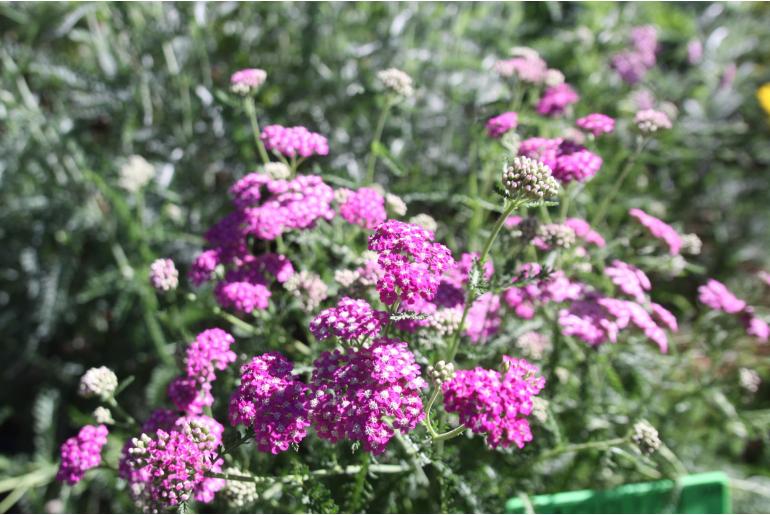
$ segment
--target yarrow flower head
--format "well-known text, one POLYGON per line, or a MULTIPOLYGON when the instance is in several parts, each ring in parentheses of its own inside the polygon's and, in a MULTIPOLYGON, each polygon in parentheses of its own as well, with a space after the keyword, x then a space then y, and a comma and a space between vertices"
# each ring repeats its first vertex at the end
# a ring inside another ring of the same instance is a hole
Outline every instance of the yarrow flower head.
POLYGON ((314 394, 309 404, 312 422, 318 436, 333 443, 345 439, 360 442, 364 450, 377 454, 383 453, 395 430, 405 433, 414 429, 424 416, 420 392, 428 385, 420 376, 420 369, 406 343, 391 339, 378 339, 369 347, 350 347, 322 353, 315 362, 310 386, 314 394))
POLYGON ((577 102, 580 98, 576 91, 567 83, 562 83, 547 88, 538 103, 537 108, 537 112, 542 115, 553 117, 561 115, 566 111, 567 107, 577 102))
POLYGON ((665 242, 669 249, 670 255, 678 255, 681 249, 683 243, 681 237, 675 229, 661 220, 648 214, 640 209, 633 208, 629 210, 629 214, 645 227, 655 237, 665 242))
POLYGON ((98 406, 92 413, 92 415, 97 424, 101 424, 110 425, 114 424, 115 422, 109 409, 102 406, 98 406))
POLYGON ((245 69, 239 70, 232 74, 230 79, 231 89, 232 92, 240 95, 247 95, 252 94, 260 88, 266 80, 267 74, 264 70, 255 68, 245 69))
POLYGON ((340 215, 351 224, 358 225, 366 229, 373 229, 379 225, 387 219, 387 213, 385 207, 385 199, 382 194, 372 188, 365 187, 354 191, 344 190, 344 199, 339 209, 340 215))
POLYGON ((507 164, 503 172, 502 181, 508 197, 513 198, 524 198, 530 200, 537 201, 555 197, 559 191, 559 185, 553 177, 551 170, 548 166, 537 160, 522 156, 516 156, 511 162, 507 164))
POLYGON ((547 63, 532 49, 527 49, 527 51, 514 53, 512 58, 498 61, 494 65, 495 70, 501 77, 506 78, 512 77, 529 84, 541 84, 546 80, 548 72, 547 63))
POLYGON ((604 134, 613 132, 615 127, 615 120, 609 116, 599 113, 593 113, 576 120, 576 125, 580 128, 590 133, 594 136, 597 137, 604 134))
POLYGON ((150 267, 149 277, 151 285, 157 290, 165 292, 175 290, 178 285, 178 272, 172 259, 162 258, 154 261, 150 267))
POLYGON ((671 121, 667 114, 653 109, 645 109, 637 112, 635 116, 634 121, 639 131, 644 134, 652 134, 665 129, 671 129, 672 125, 671 121))
POLYGON ((388 211, 393 214, 397 216, 404 216, 406 213, 408 208, 406 204, 403 199, 399 196, 391 193, 385 193, 385 203, 388 211))
POLYGON ((713 279, 709 279, 706 284, 699 287, 699 300, 703 303, 715 310, 731 314, 739 313, 746 309, 747 305, 745 301, 736 296, 722 283, 713 279))
POLYGON ((518 123, 518 116, 516 112, 506 112, 489 119, 486 124, 487 135, 491 138, 498 139, 506 133, 516 128, 518 123))
POLYGON ((87 471, 96 467, 101 463, 101 450, 107 442, 108 431, 105 425, 86 425, 80 429, 78 435, 67 439, 62 445, 60 450, 61 460, 60 466, 56 476, 57 480, 73 485, 79 482, 84 476, 87 471))
POLYGON ((289 179, 291 176, 291 168, 287 165, 281 162, 268 162, 263 167, 264 172, 271 180, 280 180, 289 179))
POLYGON ((201 383, 214 381, 216 377, 215 370, 224 370, 236 360, 236 355, 230 348, 235 342, 233 336, 220 328, 212 328, 199 333, 193 342, 186 348, 185 367, 188 378, 194 378, 201 383))
POLYGON ((642 80, 646 74, 648 70, 655 66, 656 62, 656 55, 658 46, 657 39, 657 30, 652 26, 647 25, 633 28, 630 33, 631 48, 618 53, 613 56, 611 60, 611 65, 626 83, 631 84, 635 84, 642 80))
POLYGON ((377 77, 386 89, 401 97, 411 97, 414 93, 413 80, 408 74, 401 70, 394 68, 389 68, 378 72, 377 77))
POLYGON ((394 220, 388 220, 377 227, 369 239, 369 250, 378 252, 378 265, 382 274, 376 284, 382 302, 389 305, 400 299, 407 305, 421 299, 431 301, 436 294, 441 277, 454 263, 451 253, 443 244, 433 242, 433 233, 419 226, 394 220))
POLYGON ((414 216, 409 219, 409 223, 415 225, 419 226, 434 234, 438 227, 438 225, 435 219, 429 215, 424 213, 421 213, 414 216))
POLYGON ((563 224, 552 223, 539 226, 537 234, 538 236, 548 248, 569 249, 576 243, 576 233, 570 226, 563 224))
POLYGON ((118 385, 118 379, 115 373, 109 368, 102 366, 103 367, 92 368, 87 371, 81 378, 78 391, 79 395, 86 398, 93 397, 98 397, 104 400, 109 399, 114 393, 118 385))
POLYGON ((561 138, 551 139, 534 137, 521 141, 518 152, 520 156, 526 156, 542 162, 552 170, 552 176, 564 183, 575 181, 584 182, 592 178, 600 169, 603 163, 602 158, 571 140, 561 138))
POLYGON ((317 339, 324 340, 332 336, 337 337, 344 341, 350 341, 377 336, 388 320, 388 313, 384 311, 374 310, 365 300, 343 297, 335 307, 326 309, 317 315, 310 323, 310 330, 317 339))
POLYGON ((632 297, 639 303, 643 303, 647 300, 645 293, 651 289, 651 284, 649 279, 645 273, 636 267, 627 263, 618 260, 614 260, 611 265, 605 268, 605 273, 622 292, 632 297))
POLYGON ((447 412, 458 414, 461 423, 475 433, 485 435, 487 445, 492 449, 500 447, 506 448, 515 445, 520 448, 532 440, 532 433, 527 418, 533 411, 533 400, 545 385, 545 379, 539 376, 536 368, 525 360, 503 356, 505 372, 477 367, 471 370, 458 370, 452 379, 443 383, 444 405, 447 412))
POLYGON ((329 150, 327 139, 322 135, 310 131, 306 128, 301 126, 293 127, 284 127, 280 125, 269 125, 264 128, 260 136, 265 148, 281 154, 288 157, 295 157, 306 158, 316 155, 324 156, 328 154, 329 150))
POLYGON ((298 444, 306 437, 308 424, 307 387, 291 374, 293 364, 278 352, 269 352, 255 357, 241 368, 241 377, 240 384, 230 399, 229 412, 230 423, 234 426, 240 424, 253 428, 255 443, 260 451, 275 454, 285 451, 293 444, 298 444))
POLYGON ((631 437, 634 444, 638 447, 642 454, 648 455, 652 454, 658 450, 662 444, 657 430, 647 421, 641 421, 634 424, 631 437))

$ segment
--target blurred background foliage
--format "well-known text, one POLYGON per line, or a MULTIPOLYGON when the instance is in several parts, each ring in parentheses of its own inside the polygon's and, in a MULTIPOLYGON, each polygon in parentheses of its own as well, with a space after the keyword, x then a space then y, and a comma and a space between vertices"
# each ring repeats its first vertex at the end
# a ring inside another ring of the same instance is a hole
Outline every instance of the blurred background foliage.
MULTIPOLYGON (((211 321, 211 314, 191 305, 175 312, 147 286, 146 267, 156 256, 172 256, 183 270, 202 244, 202 233, 225 209, 228 185, 258 163, 252 136, 240 110, 224 96, 231 71, 246 67, 264 67, 270 76, 259 96, 261 122, 306 126, 330 137, 331 156, 313 163, 319 173, 339 183, 359 180, 379 109, 374 74, 393 65, 413 75, 419 93, 390 117, 383 139, 390 154, 377 179, 410 203, 410 212, 427 212, 443 222, 441 238, 459 250, 472 213, 462 202, 478 160, 491 159, 472 146, 504 89, 491 67, 515 45, 533 46, 581 92, 578 114, 601 112, 627 119, 632 116, 631 91, 609 68, 609 55, 626 45, 629 27, 647 23, 657 26, 662 46, 657 67, 649 73, 642 86, 679 110, 674 129, 661 138, 648 158, 649 174, 637 174, 608 216, 620 220, 632 202, 703 238, 702 274, 660 285, 661 295, 685 308, 705 276, 715 277, 750 295, 753 304, 768 304, 751 276, 756 269, 770 268, 770 125, 754 94, 770 78, 770 5, 761 3, 524 3, 194 3, 2 3, 0 11, 0 356, 3 361, 0 400, 0 477, 27 475, 26 497, 0 500, 0 510, 57 511, 60 485, 47 485, 59 444, 93 408, 75 397, 77 380, 87 367, 108 364, 122 377, 137 376, 124 400, 140 413, 157 403, 173 370, 162 363, 172 361, 169 349, 211 321), (141 155, 156 167, 157 176, 142 195, 127 195, 117 184, 120 168, 132 154, 141 155), (697 66, 687 63, 687 43, 695 38, 703 42, 704 56, 697 66)), ((768 473, 767 436, 748 445, 716 430, 721 418, 703 415, 716 426, 700 432, 690 451, 707 468, 745 467, 746 473, 768 473)), ((490 490, 488 479, 510 474, 491 460, 482 479, 453 510, 501 510, 505 498, 515 494, 502 479, 490 490)), ((68 511, 131 509, 97 472, 88 495, 66 499, 68 511)), ((576 467, 570 483, 528 484, 534 492, 602 485, 590 470, 576 467)), ((758 509, 760 501, 747 495, 735 509, 758 509)), ((613 160, 611 145, 601 150, 607 167, 613 160)), ((527 471, 509 472, 527 485, 527 471)), ((683 438, 693 428, 679 428, 683 438)), ((580 200, 591 203, 589 191, 580 200)))

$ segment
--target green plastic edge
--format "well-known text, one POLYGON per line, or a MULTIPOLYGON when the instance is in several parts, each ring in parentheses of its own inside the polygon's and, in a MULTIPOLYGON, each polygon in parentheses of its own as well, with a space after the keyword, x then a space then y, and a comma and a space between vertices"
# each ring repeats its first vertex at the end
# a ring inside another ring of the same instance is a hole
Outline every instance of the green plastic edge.
MULTIPOLYGON (((706 472, 682 477, 678 481, 668 480, 623 485, 611 490, 582 490, 535 496, 529 498, 536 513, 600 513, 604 512, 623 513, 662 513, 666 512, 685 513, 731 513, 731 501, 728 476, 722 472, 706 472)), ((526 507, 520 498, 511 498, 505 503, 505 513, 526 513, 526 507)))

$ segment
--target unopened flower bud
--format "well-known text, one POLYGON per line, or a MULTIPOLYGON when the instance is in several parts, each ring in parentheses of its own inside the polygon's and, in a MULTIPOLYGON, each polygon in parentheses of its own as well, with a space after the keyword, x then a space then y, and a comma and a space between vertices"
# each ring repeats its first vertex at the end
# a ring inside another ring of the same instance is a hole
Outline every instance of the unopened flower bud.
POLYGON ((646 109, 636 113, 634 121, 641 133, 646 134, 651 134, 663 129, 672 129, 672 124, 669 118, 665 113, 651 109, 646 109))
POLYGON ((398 196, 388 192, 385 196, 385 200, 387 207, 388 211, 392 212, 395 216, 404 216, 407 211, 407 206, 405 202, 398 196))
POLYGON ((166 292, 171 291, 176 289, 178 285, 178 272, 172 259, 161 258, 154 261, 150 266, 149 277, 151 285, 158 291, 166 292))
POLYGON ((694 233, 682 235, 682 252, 692 255, 700 255, 702 248, 702 242, 700 238, 694 233))
POLYGON ((404 72, 395 68, 388 68, 377 73, 377 77, 381 81, 385 88, 393 92, 402 97, 410 97, 413 95, 414 91, 412 78, 404 72))
POLYGON ((230 80, 231 86, 231 91, 236 94, 244 96, 255 93, 263 84, 266 80, 267 74, 264 70, 253 68, 251 69, 245 69, 237 71, 232 75, 230 80))
POLYGON ((287 179, 291 176, 291 170, 289 166, 283 163, 279 162, 268 162, 263 167, 264 173, 274 180, 278 180, 287 179))
POLYGON ((524 156, 517 156, 505 167, 502 177, 502 182, 508 198, 523 198, 536 201, 554 197, 558 194, 559 184, 552 176, 551 169, 543 163, 524 156))
POLYGON ((98 397, 104 400, 109 399, 114 393, 118 385, 118 381, 117 377, 113 371, 106 367, 102 366, 103 367, 91 368, 81 377, 78 394, 85 398, 98 397))
POLYGON ((431 381, 438 386, 451 379, 455 376, 455 368, 453 363, 448 363, 442 360, 437 362, 434 366, 428 366, 427 373, 431 381))
POLYGON ((640 421, 633 426, 632 440, 643 454, 647 455, 652 454, 658 450, 662 443, 659 437, 658 431, 647 421, 640 421))
POLYGON ((761 383, 761 379, 759 375, 756 371, 746 368, 741 368, 739 371, 739 382, 741 387, 745 390, 751 393, 756 393, 759 389, 761 383))
POLYGON ((563 224, 545 224, 540 227, 538 231, 538 236, 550 247, 554 248, 567 249, 573 246, 576 240, 576 236, 573 229, 563 224))
POLYGON ((109 425, 115 423, 110 410, 104 407, 100 406, 93 411, 92 415, 95 420, 97 424, 104 424, 109 425))
POLYGON ((434 233, 437 229, 437 224, 436 220, 427 214, 422 213, 414 216, 409 219, 409 223, 414 224, 420 226, 429 231, 434 233))
MULTIPOLYGON (((258 494, 256 484, 252 482, 236 481, 227 480, 221 494, 227 504, 232 508, 241 509, 251 507, 258 499, 258 494)), ((244 472, 236 468, 232 468, 225 469, 225 473, 231 475, 244 475, 244 472)))

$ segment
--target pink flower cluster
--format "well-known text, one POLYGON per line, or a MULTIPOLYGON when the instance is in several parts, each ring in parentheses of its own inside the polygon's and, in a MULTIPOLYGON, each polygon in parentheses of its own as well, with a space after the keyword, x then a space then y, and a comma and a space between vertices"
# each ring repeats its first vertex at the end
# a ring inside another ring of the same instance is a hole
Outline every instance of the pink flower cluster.
POLYGON ((570 307, 560 310, 558 321, 563 334, 576 337, 593 346, 610 342, 615 343, 620 331, 633 326, 639 329, 665 353, 668 349, 668 338, 659 323, 674 331, 678 329, 675 317, 662 306, 651 303, 649 312, 641 305, 631 301, 606 297, 592 293, 571 303, 570 307))
POLYGON ((518 116, 516 112, 505 112, 497 116, 490 118, 486 123, 486 129, 489 137, 497 139, 509 131, 516 128, 518 123, 518 116))
POLYGON ((645 227, 650 232, 652 236, 665 242, 669 249, 670 255, 678 255, 682 246, 682 238, 675 229, 661 220, 646 213, 640 209, 633 208, 629 210, 629 214, 645 227))
POLYGON ((232 90, 237 93, 243 94, 255 91, 264 83, 267 77, 267 74, 264 70, 255 68, 249 68, 236 71, 231 76, 230 81, 232 90))
POLYGON ((365 187, 354 191, 346 190, 342 190, 345 199, 340 206, 339 211, 342 218, 352 224, 361 226, 366 229, 373 229, 382 223, 387 219, 387 214, 385 206, 385 198, 376 189, 365 187))
POLYGON ((335 336, 345 341, 350 341, 377 336, 388 320, 388 313, 384 311, 374 310, 365 300, 343 297, 335 307, 322 310, 310 323, 310 332, 319 340, 324 340, 331 336, 335 336))
POLYGON ((224 427, 210 416, 179 416, 171 410, 160 409, 154 411, 142 426, 142 438, 126 442, 119 465, 119 475, 128 482, 130 495, 139 509, 151 512, 167 509, 192 498, 199 502, 208 503, 212 501, 216 492, 224 488, 225 480, 203 477, 206 471, 221 472, 222 460, 213 461, 213 452, 222 442, 224 427))
POLYGON ((609 116, 599 113, 593 113, 576 120, 576 125, 580 128, 592 134, 593 136, 597 137, 604 134, 613 132, 615 127, 615 120, 609 116))
POLYGON ((271 352, 253 358, 251 362, 242 367, 240 384, 230 399, 229 418, 232 425, 242 424, 253 428, 255 442, 259 451, 277 454, 287 450, 291 444, 298 444, 306 437, 309 424, 306 400, 307 387, 300 381, 294 378, 291 373, 293 366, 289 360, 279 353, 271 352))
POLYGON ((519 155, 529 157, 542 162, 551 168, 553 176, 564 183, 573 181, 585 182, 594 176, 602 166, 603 161, 599 156, 589 151, 584 147, 570 140, 559 138, 552 139, 537 137, 522 140, 519 149, 519 155))
POLYGON ((468 311, 465 329, 465 333, 469 336, 472 343, 480 343, 498 332, 502 322, 501 311, 500 296, 489 292, 476 299, 468 311))
POLYGON ((545 387, 545 379, 537 375, 538 369, 525 360, 503 356, 504 365, 507 369, 504 373, 479 367, 469 370, 461 370, 456 373, 455 377, 443 383, 444 405, 447 412, 458 414, 461 423, 475 433, 484 434, 488 446, 492 449, 509 447, 513 444, 520 448, 533 439, 529 423, 526 417, 531 414, 533 407, 533 398, 545 387))
POLYGON ((614 55, 611 60, 611 65, 625 82, 632 85, 637 83, 643 79, 649 69, 655 66, 656 62, 656 55, 658 46, 657 37, 657 30, 652 26, 641 26, 633 28, 630 35, 631 43, 631 48, 614 55))
POLYGON ((311 421, 320 438, 333 442, 345 439, 361 442, 362 448, 375 454, 381 454, 394 434, 394 429, 405 433, 414 429, 424 416, 420 393, 427 385, 420 375, 420 368, 405 342, 384 338, 375 341, 370 348, 350 348, 322 353, 315 362, 310 386, 313 392, 312 399, 309 403, 311 421))
POLYGON ((754 309, 743 300, 734 295, 723 283, 710 278, 705 285, 700 286, 698 290, 700 301, 714 310, 736 315, 744 326, 748 334, 755 337, 762 342, 767 342, 770 337, 770 327, 767 322, 758 317, 754 313, 754 309))
POLYGON ((204 407, 212 405, 214 400, 211 391, 211 384, 216 378, 216 370, 225 370, 229 364, 236 360, 236 354, 229 348, 235 341, 232 335, 219 328, 212 328, 204 331, 197 335, 195 340, 188 346, 184 362, 186 375, 176 378, 169 384, 168 395, 177 408, 189 414, 196 415, 202 413, 204 407))
POLYGON ((580 98, 576 91, 567 83, 563 83, 547 88, 540 99, 537 106, 537 112, 542 115, 553 117, 562 115, 569 106, 576 103, 580 98))
MULTIPOLYGON (((582 284, 571 280, 561 271, 557 271, 546 278, 520 286, 514 286, 505 290, 503 297, 506 303, 514 312, 517 317, 524 319, 532 319, 535 314, 535 310, 537 306, 546 304, 551 302, 560 303, 570 300, 578 300, 583 294, 586 287, 582 284)), ((520 267, 521 272, 535 276, 540 270, 540 266, 536 263, 526 263, 520 267)))
POLYGON ((450 252, 443 244, 433 242, 434 234, 419 226, 394 220, 387 220, 376 229, 369 239, 369 249, 378 253, 378 264, 383 274, 376 284, 382 302, 388 305, 400 300, 407 305, 416 301, 420 298, 430 301, 435 297, 442 274, 455 263, 450 252))
POLYGON ((646 298, 645 292, 651 290, 651 282, 645 273, 636 267, 627 263, 618 260, 614 260, 611 265, 605 268, 605 273, 612 281, 623 293, 632 297, 639 303, 644 303, 646 298))
POLYGON ((573 230, 577 238, 581 239, 587 243, 595 245, 598 247, 602 248, 606 246, 605 240, 599 233, 592 229, 589 223, 584 220, 576 218, 567 218, 564 222, 565 225, 573 230))
POLYGON ((60 450, 61 462, 56 477, 57 481, 63 481, 71 485, 78 483, 84 476, 87 471, 98 466, 101 462, 101 450, 107 442, 108 431, 105 425, 86 425, 80 429, 77 436, 70 437, 62 444, 60 450))
POLYGON ((328 141, 324 136, 310 131, 306 128, 301 126, 293 127, 286 127, 279 125, 269 125, 264 128, 260 136, 265 148, 289 157, 297 157, 306 158, 316 155, 326 156, 329 151, 328 141))
POLYGON ((548 70, 546 62, 535 52, 531 51, 512 58, 498 61, 495 64, 495 71, 502 77, 514 77, 523 82, 534 84, 542 84, 546 79, 548 70))

